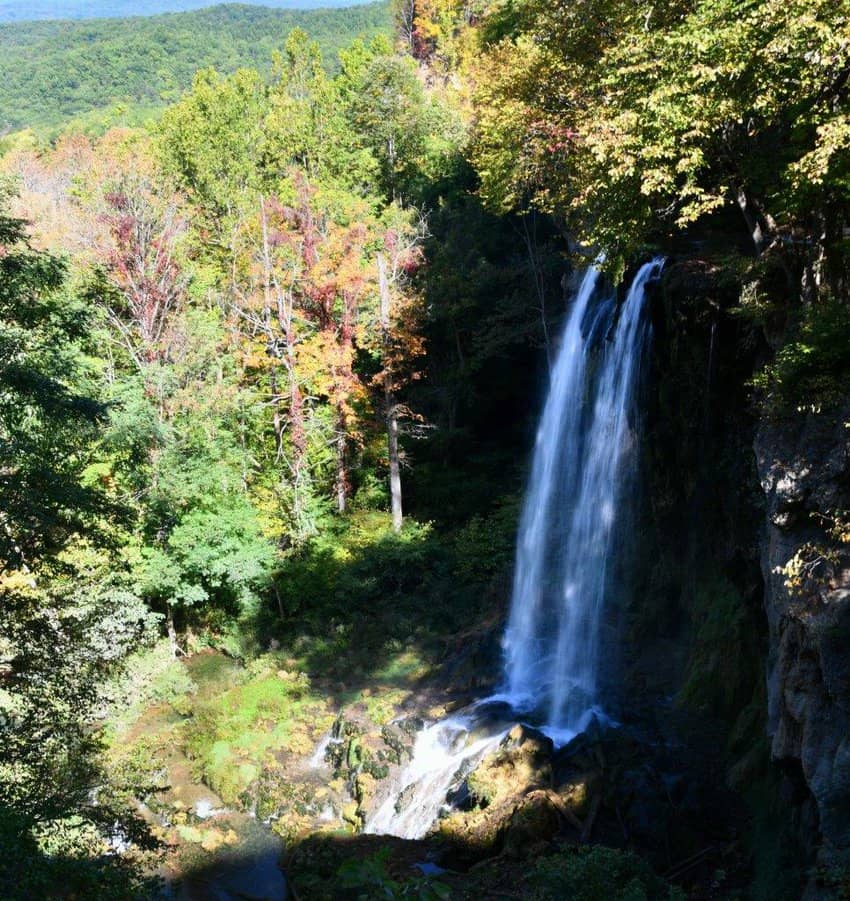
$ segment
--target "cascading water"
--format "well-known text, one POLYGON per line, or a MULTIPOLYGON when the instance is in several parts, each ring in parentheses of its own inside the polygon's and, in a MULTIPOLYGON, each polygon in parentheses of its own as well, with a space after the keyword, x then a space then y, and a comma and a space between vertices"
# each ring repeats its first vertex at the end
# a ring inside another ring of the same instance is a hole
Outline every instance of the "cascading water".
POLYGON ((410 762, 403 771, 401 779, 402 795, 387 797, 370 818, 365 831, 374 834, 391 834, 406 838, 419 838, 426 833, 437 817, 453 784, 501 739, 505 729, 495 731, 490 727, 476 735, 476 720, 473 709, 465 713, 450 717, 426 728, 418 735, 410 762))
POLYGON ((571 734, 580 731, 598 703, 600 636, 615 540, 618 508, 634 468, 634 429, 639 372, 651 327, 643 314, 646 284, 659 273, 663 261, 656 260, 639 269, 618 315, 614 296, 598 297, 598 273, 591 268, 584 279, 568 320, 537 437, 532 472, 519 531, 511 610, 505 638, 505 697, 517 710, 540 713, 551 732, 571 734))
POLYGON ((367 822, 366 831, 416 838, 425 834, 437 816, 452 785, 499 741, 518 714, 532 720, 561 745, 582 730, 600 706, 599 688, 603 622, 621 516, 636 456, 637 390, 650 327, 644 312, 646 285, 659 274, 663 261, 657 259, 640 268, 619 310, 613 292, 600 290, 600 273, 593 268, 585 275, 568 317, 537 436, 531 475, 520 526, 510 615, 505 637, 505 678, 502 692, 424 730, 417 739, 412 760, 400 774, 401 793, 386 798, 367 822))

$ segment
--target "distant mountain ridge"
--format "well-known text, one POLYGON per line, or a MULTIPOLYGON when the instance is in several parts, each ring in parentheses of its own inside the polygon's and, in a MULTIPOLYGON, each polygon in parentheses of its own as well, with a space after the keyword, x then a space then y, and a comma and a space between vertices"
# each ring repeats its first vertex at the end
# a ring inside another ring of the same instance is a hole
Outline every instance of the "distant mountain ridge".
MULTIPOLYGON (((28 3, 21 0, 0 0, 0 23, 48 20, 73 20, 97 18, 120 18, 157 15, 162 13, 192 11, 215 5, 214 0, 32 0, 28 3)), ((255 0, 255 4, 271 8, 291 10, 312 10, 322 8, 339 8, 365 4, 371 0, 255 0)))
POLYGON ((37 21, 0 24, 0 134, 31 128, 51 134, 73 121, 77 128, 97 132, 113 124, 140 124, 179 98, 199 69, 211 66, 226 74, 246 66, 269 72, 273 50, 281 49, 291 29, 300 27, 318 44, 326 64, 333 69, 338 51, 360 35, 368 39, 379 33, 392 34, 390 3, 386 1, 335 9, 289 10, 244 5, 221 5, 194 11, 146 17, 73 21, 37 21))

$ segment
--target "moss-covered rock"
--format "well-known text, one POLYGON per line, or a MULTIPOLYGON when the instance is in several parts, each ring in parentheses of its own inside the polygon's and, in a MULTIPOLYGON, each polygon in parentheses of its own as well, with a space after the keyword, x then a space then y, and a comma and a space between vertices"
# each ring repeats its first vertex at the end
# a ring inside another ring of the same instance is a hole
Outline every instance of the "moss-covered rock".
POLYGON ((553 747, 552 740, 536 730, 517 724, 501 742, 498 749, 484 759, 468 778, 467 783, 473 801, 482 807, 498 805, 510 799, 519 797, 536 788, 550 787, 552 782, 551 758, 553 747))
POLYGON ((562 816, 557 803, 550 792, 537 790, 527 794, 516 806, 503 833, 503 852, 506 856, 516 859, 531 858, 545 850, 552 838, 558 834, 563 825, 562 816))
POLYGON ((341 813, 342 815, 342 819, 356 828, 360 827, 362 823, 358 802, 354 800, 343 805, 341 813))
POLYGON ((563 815, 564 803, 552 790, 552 741, 537 730, 518 724, 503 739, 496 751, 486 756, 467 778, 468 797, 464 809, 457 810, 440 820, 436 827, 436 835, 450 847, 449 858, 455 865, 468 865, 477 859, 498 853, 518 858, 542 848, 564 827, 563 815))

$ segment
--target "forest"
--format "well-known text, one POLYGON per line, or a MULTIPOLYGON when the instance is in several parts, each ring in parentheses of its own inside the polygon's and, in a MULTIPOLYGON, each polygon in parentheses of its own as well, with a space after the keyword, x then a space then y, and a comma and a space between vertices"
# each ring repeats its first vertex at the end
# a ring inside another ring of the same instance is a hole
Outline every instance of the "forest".
MULTIPOLYGON (((132 16, 149 16, 163 13, 187 11, 206 7, 210 5, 206 0, 144 0, 140 3, 133 0, 78 0, 69 3, 64 0, 34 0, 23 7, 13 0, 4 0, 0 5, 0 21, 26 21, 50 19, 54 20, 65 19, 118 18, 132 16)), ((319 8, 324 9, 360 5, 364 0, 266 0, 261 7, 302 10, 319 8)))
POLYGON ((832 899, 850 894, 850 434, 850 1, 837 0, 394 0, 389 4, 297 13, 232 5, 147 19, 1 25, 0 282, 0 898, 17 899, 620 899, 832 899))
POLYGON ((0 90, 0 135, 28 128, 53 137, 61 131, 95 133, 111 126, 145 124, 189 88, 195 71, 211 66, 227 75, 244 66, 253 66, 268 76, 274 51, 281 49, 289 30, 303 28, 319 46, 329 66, 335 64, 338 51, 355 37, 392 33, 389 5, 383 1, 348 9, 289 10, 232 4, 167 15, 77 21, 31 21, 0 24, 0 52, 4 61, 4 78, 0 90))

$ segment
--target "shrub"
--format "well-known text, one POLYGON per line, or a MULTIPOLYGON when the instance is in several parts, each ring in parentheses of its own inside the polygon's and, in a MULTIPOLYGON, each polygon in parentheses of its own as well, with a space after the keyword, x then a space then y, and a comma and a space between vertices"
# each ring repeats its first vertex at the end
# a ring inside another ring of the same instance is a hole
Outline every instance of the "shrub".
POLYGON ((534 891, 533 897, 542 901, 558 901, 567 897, 573 901, 598 901, 603 898, 607 901, 650 901, 664 899, 672 901, 684 901, 684 894, 655 875, 647 863, 635 855, 600 846, 579 846, 561 854, 546 856, 535 864, 529 875, 529 882, 534 891))

